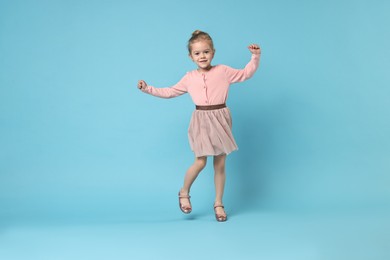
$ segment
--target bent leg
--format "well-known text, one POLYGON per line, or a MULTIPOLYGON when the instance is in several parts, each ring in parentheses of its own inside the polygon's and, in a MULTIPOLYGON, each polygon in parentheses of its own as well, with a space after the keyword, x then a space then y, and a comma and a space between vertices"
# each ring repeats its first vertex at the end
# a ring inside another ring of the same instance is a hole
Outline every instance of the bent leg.
MULTIPOLYGON (((186 173, 183 186, 180 191, 180 195, 183 196, 188 196, 190 191, 190 189, 193 183, 199 174, 204 168, 206 165, 207 161, 207 157, 196 157, 194 163, 189 168, 186 173)), ((180 198, 180 201, 184 209, 185 208, 191 208, 190 202, 189 199, 185 198, 180 198)))

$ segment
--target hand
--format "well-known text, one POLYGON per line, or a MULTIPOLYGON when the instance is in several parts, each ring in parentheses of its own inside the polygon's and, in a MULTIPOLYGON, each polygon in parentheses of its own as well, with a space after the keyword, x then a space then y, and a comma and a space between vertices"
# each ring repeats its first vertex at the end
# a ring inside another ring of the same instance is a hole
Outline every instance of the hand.
POLYGON ((137 87, 142 90, 143 89, 145 89, 147 85, 147 83, 143 80, 139 80, 138 83, 137 87))
POLYGON ((249 51, 253 54, 261 54, 261 49, 259 45, 255 44, 252 44, 248 46, 249 51))

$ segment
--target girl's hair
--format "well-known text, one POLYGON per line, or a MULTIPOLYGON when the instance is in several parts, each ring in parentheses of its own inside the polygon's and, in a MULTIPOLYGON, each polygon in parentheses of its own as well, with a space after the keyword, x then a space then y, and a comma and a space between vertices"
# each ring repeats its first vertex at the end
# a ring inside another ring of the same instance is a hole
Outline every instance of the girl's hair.
POLYGON ((194 43, 198 41, 205 40, 209 41, 210 44, 213 51, 214 51, 213 41, 209 34, 205 32, 199 30, 195 30, 192 34, 192 35, 188 42, 188 50, 190 54, 191 52, 191 45, 194 43))

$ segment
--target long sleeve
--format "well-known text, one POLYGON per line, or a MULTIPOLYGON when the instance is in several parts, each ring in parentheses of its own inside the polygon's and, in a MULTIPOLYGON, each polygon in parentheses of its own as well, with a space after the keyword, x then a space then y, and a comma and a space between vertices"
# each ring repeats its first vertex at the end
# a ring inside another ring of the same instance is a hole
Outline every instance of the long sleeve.
POLYGON ((187 93, 187 89, 188 85, 187 83, 186 74, 178 83, 170 87, 161 88, 157 88, 149 85, 142 89, 143 92, 157 97, 164 98, 171 98, 179 96, 184 94, 187 93))
POLYGON ((246 65, 244 69, 234 69, 228 66, 225 66, 225 72, 227 76, 230 83, 242 82, 252 77, 253 75, 256 71, 259 65, 260 59, 260 55, 258 54, 252 54, 252 56, 250 62, 246 65))

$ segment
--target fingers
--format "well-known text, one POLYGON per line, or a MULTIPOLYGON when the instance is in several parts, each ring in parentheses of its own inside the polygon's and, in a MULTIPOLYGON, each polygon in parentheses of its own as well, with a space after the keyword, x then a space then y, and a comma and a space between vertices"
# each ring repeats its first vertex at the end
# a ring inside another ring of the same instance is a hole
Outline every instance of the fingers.
POLYGON ((248 48, 250 51, 251 52, 255 54, 259 54, 261 53, 261 49, 259 45, 257 44, 250 44, 248 47, 248 48))
POLYGON ((257 49, 260 49, 259 45, 255 44, 252 44, 247 47, 250 49, 255 49, 253 50, 257 49))
POLYGON ((147 85, 145 81, 141 80, 139 80, 137 86, 139 89, 142 89, 146 87, 146 85, 147 85))

